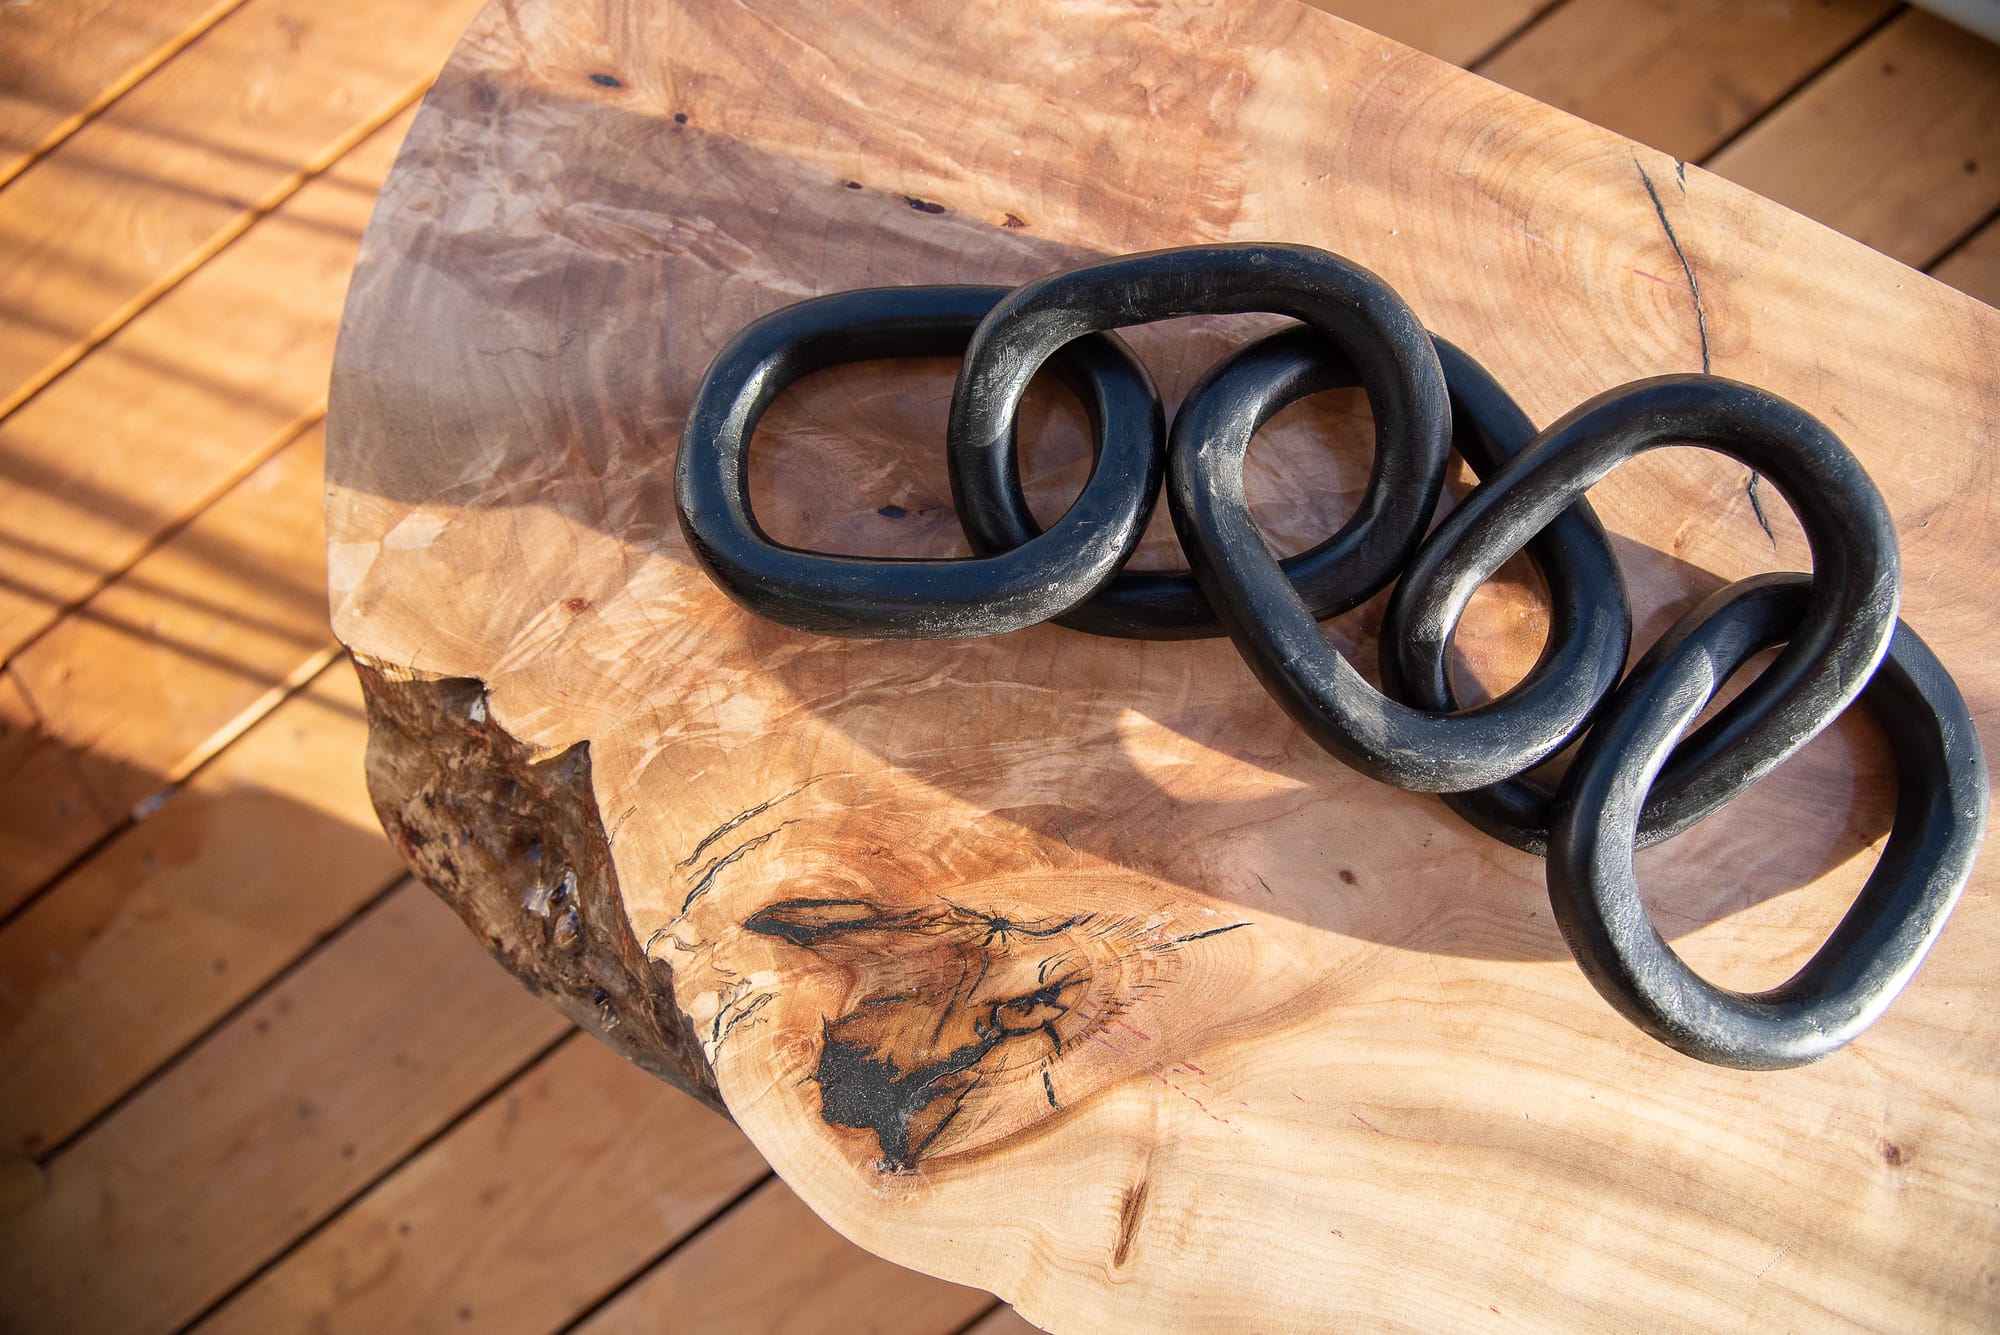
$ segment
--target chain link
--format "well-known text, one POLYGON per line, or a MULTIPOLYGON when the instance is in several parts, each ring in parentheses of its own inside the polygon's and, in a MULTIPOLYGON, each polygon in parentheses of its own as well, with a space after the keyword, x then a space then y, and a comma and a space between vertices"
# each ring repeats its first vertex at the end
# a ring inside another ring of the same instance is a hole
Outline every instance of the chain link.
POLYGON ((1857 460, 1821 422, 1774 394, 1711 375, 1658 376, 1600 394, 1539 433, 1496 381, 1467 353, 1429 334, 1402 298, 1362 266, 1308 246, 1242 243, 1148 252, 1063 271, 1014 289, 980 286, 869 289, 803 301, 749 325, 716 356, 690 409, 675 473, 679 520, 695 559, 725 592, 754 613, 802 631, 871 638, 964 638, 1052 621, 1099 636, 1178 640, 1227 634, 1266 690, 1324 750, 1361 773, 1406 790, 1437 793, 1480 831, 1547 859, 1551 904, 1579 966, 1613 1006, 1660 1041, 1703 1061, 1756 1070, 1797 1065, 1830 1054, 1875 1020, 1914 974, 1959 898, 1983 837, 1988 799, 1984 757, 1963 696, 1921 640, 1898 620, 1899 556, 1890 514, 1857 460), (1658 935, 1636 891, 1632 855, 1717 810, 1831 724, 1858 697, 1887 727, 1898 770, 1898 814, 1878 865, 1840 925, 1792 980, 1757 995, 1732 992, 1701 980, 1658 935), (975 555, 963 560, 868 559, 782 547, 764 535, 750 506, 745 459, 758 417, 781 390, 806 373, 846 361, 963 352, 945 443, 955 506, 975 555), (1741 580, 1702 603, 1624 674, 1633 629, 1624 581, 1585 490, 1635 455, 1677 444, 1716 450, 1756 470, 1794 507, 1811 550, 1814 571, 1741 580), (1357 511, 1321 544, 1279 561, 1257 534, 1243 490, 1243 459, 1254 434, 1284 407, 1327 389, 1363 389, 1376 424, 1372 472, 1357 511), (1523 681, 1485 704, 1461 709, 1446 669, 1453 633, 1474 591, 1519 552, 1546 581, 1552 619, 1546 647, 1523 681), (1021 483, 1014 417, 1028 383, 1045 364, 1078 396, 1090 421, 1094 466, 1076 501, 1047 531, 1031 515, 1021 483), (1302 322, 1237 349, 1195 382, 1168 427, 1152 378, 1113 329, 1189 315, 1273 312, 1302 322), (1380 645, 1381 692, 1328 644, 1318 624, 1394 584, 1380 645), (1188 572, 1126 572, 1163 485, 1188 572), (1772 663, 1699 729, 1688 729, 1723 683, 1757 652, 1782 645, 1772 663), (1454 449, 1481 482, 1426 538, 1454 449), (1525 773, 1582 739, 1557 785, 1525 773))

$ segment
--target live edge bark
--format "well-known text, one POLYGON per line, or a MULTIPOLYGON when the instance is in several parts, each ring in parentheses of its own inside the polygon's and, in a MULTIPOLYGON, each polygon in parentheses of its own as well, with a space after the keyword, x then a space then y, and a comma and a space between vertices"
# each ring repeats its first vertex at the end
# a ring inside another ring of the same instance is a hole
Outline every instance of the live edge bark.
POLYGON ((484 685, 475 679, 415 676, 356 657, 371 728, 366 763, 370 794, 385 830, 416 875, 454 910, 519 980, 623 1056, 727 1116, 715 1079, 689 1018, 674 1005, 670 964, 648 958, 628 927, 607 837, 593 793, 587 744, 543 754, 510 736, 487 716, 484 685))

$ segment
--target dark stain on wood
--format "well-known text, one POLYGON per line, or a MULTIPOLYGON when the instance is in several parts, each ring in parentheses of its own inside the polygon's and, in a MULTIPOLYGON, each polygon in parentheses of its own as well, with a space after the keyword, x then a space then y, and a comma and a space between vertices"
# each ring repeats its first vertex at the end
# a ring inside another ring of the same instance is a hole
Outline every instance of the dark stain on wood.
MULTIPOLYGON (((1162 940, 1134 920, 1089 913, 1026 919, 946 901, 912 908, 888 906, 867 898, 793 898, 769 905, 744 920, 746 930, 810 952, 849 975, 850 995, 837 1014, 822 1017, 819 1057, 810 1080, 818 1086, 822 1118, 828 1125, 871 1133, 879 1150, 878 1170, 906 1174, 944 1143, 971 1094, 988 1085, 1005 1097, 1037 1088, 1048 1109, 1060 1109, 1050 1069, 1066 1052, 1121 1014, 1125 1001, 1087 1000, 1094 974, 1155 952, 1172 952, 1251 924, 1239 922, 1162 940)), ((1113 979, 1095 979, 1100 995, 1113 979)))
MULTIPOLYGON (((910 1172, 959 1115, 968 1094, 1018 1056, 1027 1066, 1060 1054, 1086 979, 1057 938, 1090 922, 1088 914, 1029 923, 954 906, 896 910, 862 899, 793 899, 768 906, 744 921, 748 930, 818 954, 864 974, 880 969, 891 982, 861 989, 840 1015, 824 1019, 814 1080, 819 1088, 822 1118, 830 1125, 872 1132, 879 1148, 882 1172, 910 1172), (934 988, 911 987, 916 980, 938 982, 934 988)), ((1043 1093, 1055 1107, 1053 1088, 1043 1071, 1043 1093)))

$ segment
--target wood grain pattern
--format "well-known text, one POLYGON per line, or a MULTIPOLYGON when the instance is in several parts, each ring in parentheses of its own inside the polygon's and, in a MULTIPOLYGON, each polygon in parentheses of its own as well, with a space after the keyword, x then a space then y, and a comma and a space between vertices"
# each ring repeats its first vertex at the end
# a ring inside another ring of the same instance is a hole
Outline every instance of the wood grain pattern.
POLYGON ((420 93, 475 7, 471 0, 407 6, 384 0, 329 6, 305 0, 256 0, 219 21, 210 33, 9 183, 0 197, 0 414, 13 408, 129 317, 420 93), (381 34, 393 20, 399 39, 385 42, 381 34))
POLYGON ((402 864, 378 834, 360 773, 365 734, 357 685, 350 666, 340 662, 253 727, 165 802, 156 815, 124 832, 0 930, 0 1152, 40 1154, 60 1143, 179 1051, 394 880, 402 864))
POLYGON ((6 664, 0 703, 0 742, 9 762, 0 775, 0 905, 12 907, 169 785, 177 782, 327 663, 331 655, 322 591, 321 428, 313 427, 239 482, 220 500, 6 664))
MULTIPOLYGON (((1502 1318, 1585 1327, 1986 1323, 1993 1314, 1993 1163, 1981 1132, 2000 1105, 1979 1037, 1993 1025, 1991 879, 1983 874, 1918 984, 1855 1049, 1813 1069, 1759 1077, 1692 1066, 1622 1025, 1580 979, 1546 917, 1538 867, 1459 828, 1433 803, 1363 784, 1302 744, 1222 645, 1112 646, 1049 628, 973 645, 831 644, 750 622, 686 565, 667 505, 672 441, 700 366, 745 319, 812 292, 893 281, 1016 280, 1093 255, 1205 239, 1272 237, 1323 244, 1382 272, 1435 328, 1482 356, 1539 421, 1620 380, 1706 365, 1794 397, 1834 423, 1872 468, 1903 528, 1907 614, 1955 670, 1983 721, 2000 689, 1990 616, 1965 594, 1989 562, 2000 316, 1733 185, 1303 9, 1247 1, 1224 10, 919 6, 887 14, 548 1, 489 11, 430 98, 363 249, 336 370, 330 475, 336 629, 365 656, 407 670, 484 679, 492 719, 534 748, 590 744, 589 802, 604 817, 633 935, 660 952, 738 1122, 817 1212, 887 1257, 995 1290, 1054 1331, 1427 1327, 1502 1318), (890 1111, 845 1098, 866 1056, 894 1074, 946 1073, 890 1111), (1004 1035, 953 1066, 943 1035, 1004 1035)), ((1803 957, 1860 882, 1886 824, 1882 751, 1861 722, 1833 731, 1738 808, 1647 859, 1676 946, 1727 982, 1769 980, 1803 957)), ((761 499, 791 538, 845 550, 951 551, 937 440, 948 369, 861 368, 804 386, 767 419, 761 499)), ((1625 471, 1594 494, 1633 579, 1643 639, 1721 579, 1804 560, 1796 529, 1758 525, 1739 469, 1679 453, 1625 471)), ((1251 492, 1278 543, 1324 531, 1356 464, 1315 454, 1315 431, 1352 436, 1352 406, 1298 416, 1258 454, 1251 492)), ((1464 646, 1471 674, 1491 684, 1533 655, 1537 618, 1528 589, 1496 587, 1464 646)), ((1232 338, 1215 324, 1138 338, 1172 397, 1232 338)), ((1051 505, 1077 449, 1073 421, 1038 411, 1036 492, 1051 505)), ((1365 661, 1374 648, 1367 614, 1333 628, 1365 661)))
POLYGON ((0 422, 0 542, 6 553, 6 579, 0 583, 0 661, 7 659, 147 550, 164 532, 194 516, 322 412, 339 312, 369 210, 415 113, 392 120, 106 341, 91 356, 0 422))
MULTIPOLYGON (((423 1334, 462 1326, 492 1335, 539 1335, 562 1327, 769 1173, 756 1151, 726 1121, 625 1063, 595 1041, 577 1034, 455 1126, 451 1132, 340 1214, 196 1329, 203 1335, 309 1330, 321 1335, 423 1334)), ((782 1271, 790 1258, 766 1250, 772 1268, 782 1271)))
POLYGON ((1893 21, 1705 165, 1712 170, 1914 266, 1926 266, 2000 204, 2000 49, 1926 12, 1912 10, 1893 21))
POLYGON ((385 901, 48 1165, 43 1197, 0 1218, 0 1286, 7 1294, 9 1319, 24 1328, 158 1333, 176 1330, 560 1035, 567 1026, 487 963, 448 910, 414 885, 385 901))
POLYGON ((743 1332, 747 1335, 842 1335, 865 1329, 873 1335, 952 1335, 991 1304, 991 1297, 976 1290, 918 1278, 854 1247, 826 1226, 782 1183, 772 1180, 577 1328, 579 1335, 651 1335, 664 1329, 743 1332))
POLYGON ((0 186, 119 95, 174 55, 244 0, 74 0, 63 4, 12 4, 0 10, 0 186))
POLYGON ((1732 3, 1716 0, 1569 0, 1478 67, 1484 76, 1686 161, 1700 161, 1784 94, 1896 10, 1893 0, 1836 0, 1832 3, 1732 3))

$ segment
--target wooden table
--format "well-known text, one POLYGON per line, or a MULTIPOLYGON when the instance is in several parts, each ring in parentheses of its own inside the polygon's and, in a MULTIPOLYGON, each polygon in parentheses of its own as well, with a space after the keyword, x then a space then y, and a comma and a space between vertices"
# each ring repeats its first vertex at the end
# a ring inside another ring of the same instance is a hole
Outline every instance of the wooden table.
MULTIPOLYGON (((1757 1076, 1692 1065, 1623 1025, 1578 976, 1548 918, 1538 865, 1462 828, 1434 801, 1369 786, 1302 742, 1224 645, 1108 645, 1049 627, 977 644, 840 644, 792 635, 740 614, 687 562, 671 517, 672 442, 707 357, 747 319, 808 294, 879 283, 1018 280, 1097 256, 1203 240, 1269 238, 1323 245, 1383 274, 1434 329, 1476 353, 1541 422, 1604 387, 1659 371, 1709 369, 1787 394, 1835 426, 1874 472, 1902 529, 1906 609, 1985 719, 1993 706, 1992 619, 1977 591, 1992 558, 1995 312, 1737 187, 1286 0, 1214 8, 706 7, 551 1, 486 11, 419 116, 364 245, 337 359, 327 465, 335 629, 362 661, 374 713, 374 795, 406 855, 515 965, 620 1048, 723 1103, 791 1186, 838 1229, 895 1261, 995 1290, 1050 1330, 1317 1329, 1343 1321, 1432 1327, 1490 1317, 1581 1326, 1973 1324, 1992 1314, 1995 1251, 1990 877, 1978 874, 1939 951, 1891 1016, 1849 1051, 1808 1070, 1757 1076), (878 1138, 822 1119, 812 1076, 821 1034, 888 963, 919 982, 989 951, 996 921, 1050 930, 1087 913, 1092 1014, 1059 1062, 990 1081, 959 1127, 897 1173, 878 1138), (904 926, 805 951, 743 925, 781 899, 861 897, 904 926)), ((1642 862, 1663 926, 1699 968, 1740 986, 1775 981, 1808 954, 1863 878, 1890 814, 1880 740, 1848 721, 1727 813, 1642 862)), ((782 539, 839 550, 948 556, 957 538, 936 447, 950 369, 868 367, 824 377, 769 418, 759 504, 782 539)), ((1805 564, 1798 531, 1720 460, 1680 451, 1633 466, 1593 494, 1633 584, 1641 643, 1724 579, 1805 564)), ((1293 416, 1256 457, 1250 492, 1277 543, 1323 533, 1359 468, 1316 438, 1358 434, 1353 403, 1293 416)), ((1530 586, 1491 588, 1460 637, 1469 677, 1494 687, 1531 660, 1542 624, 1530 586)), ((1134 337, 1171 399, 1243 330, 1211 322, 1134 337)), ((1035 494, 1053 506, 1080 466, 1077 425, 1054 400, 1037 406, 1035 494)), ((1366 609, 1331 630, 1366 661, 1375 621, 1366 609)))

